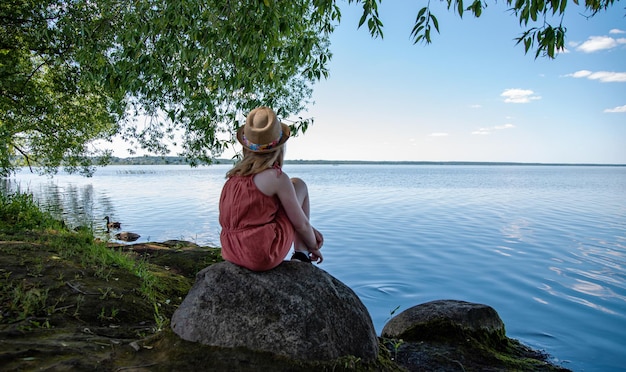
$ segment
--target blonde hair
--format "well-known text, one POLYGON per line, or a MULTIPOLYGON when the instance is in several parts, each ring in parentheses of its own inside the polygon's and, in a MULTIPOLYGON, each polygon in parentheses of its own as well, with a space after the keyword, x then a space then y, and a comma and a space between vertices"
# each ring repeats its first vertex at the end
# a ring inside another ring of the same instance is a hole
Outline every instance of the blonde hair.
POLYGON ((284 149, 284 144, 275 151, 264 153, 253 152, 244 147, 243 150, 243 158, 226 174, 226 178, 230 178, 234 176, 247 176, 256 174, 268 169, 276 166, 282 169, 285 151, 284 149))

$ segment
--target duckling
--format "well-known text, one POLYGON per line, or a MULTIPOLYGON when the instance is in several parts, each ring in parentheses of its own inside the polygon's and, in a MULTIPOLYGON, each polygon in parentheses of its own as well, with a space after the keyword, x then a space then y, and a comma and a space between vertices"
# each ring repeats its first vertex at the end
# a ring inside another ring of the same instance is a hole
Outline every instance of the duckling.
POLYGON ((119 240, 130 242, 137 241, 135 240, 139 239, 140 235, 135 233, 129 232, 121 232, 116 234, 115 233, 115 238, 119 240))
POLYGON ((104 220, 106 220, 106 225, 107 229, 111 229, 109 228, 116 229, 120 229, 121 227, 121 223, 119 222, 111 222, 109 216, 105 216, 104 220))

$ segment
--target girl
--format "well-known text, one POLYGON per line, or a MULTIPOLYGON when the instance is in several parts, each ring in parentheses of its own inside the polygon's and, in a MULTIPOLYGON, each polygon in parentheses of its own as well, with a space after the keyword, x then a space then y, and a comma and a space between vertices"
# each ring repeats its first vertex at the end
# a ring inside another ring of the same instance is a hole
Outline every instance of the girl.
POLYGON ((289 126, 280 123, 274 111, 267 107, 258 107, 250 112, 243 127, 237 131, 237 138, 243 147, 243 159, 234 166, 226 175, 227 179, 221 194, 219 206, 219 220, 222 230, 220 235, 222 256, 226 260, 254 271, 263 271, 272 269, 281 263, 293 243, 295 252, 292 257, 292 261, 313 262, 321 263, 323 259, 320 249, 323 243, 323 236, 319 231, 312 227, 309 221, 309 199, 307 185, 299 178, 290 179, 282 170, 285 144, 290 134, 289 126))

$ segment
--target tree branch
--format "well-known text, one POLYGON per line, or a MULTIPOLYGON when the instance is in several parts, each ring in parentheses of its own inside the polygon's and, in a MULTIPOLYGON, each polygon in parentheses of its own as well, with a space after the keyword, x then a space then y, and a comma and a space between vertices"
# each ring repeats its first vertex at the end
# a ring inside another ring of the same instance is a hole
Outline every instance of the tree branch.
POLYGON ((27 153, 14 143, 11 143, 11 144, 24 158, 31 172, 32 174, 33 172, 33 171, 28 153, 27 153))

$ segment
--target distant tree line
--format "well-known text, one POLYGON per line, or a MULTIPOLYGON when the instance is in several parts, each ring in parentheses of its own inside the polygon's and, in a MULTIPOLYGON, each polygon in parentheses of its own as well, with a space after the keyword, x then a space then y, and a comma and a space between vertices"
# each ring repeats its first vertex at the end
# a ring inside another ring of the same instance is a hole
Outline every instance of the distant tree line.
MULTIPOLYGON (((109 161, 109 165, 191 165, 190 160, 183 156, 137 156, 133 157, 128 157, 124 158, 116 157, 110 157, 109 161)), ((223 164, 232 164, 234 160, 222 159, 212 159, 211 162, 204 162, 195 165, 223 164)), ((98 163, 97 162, 94 158, 94 163, 98 163)))

